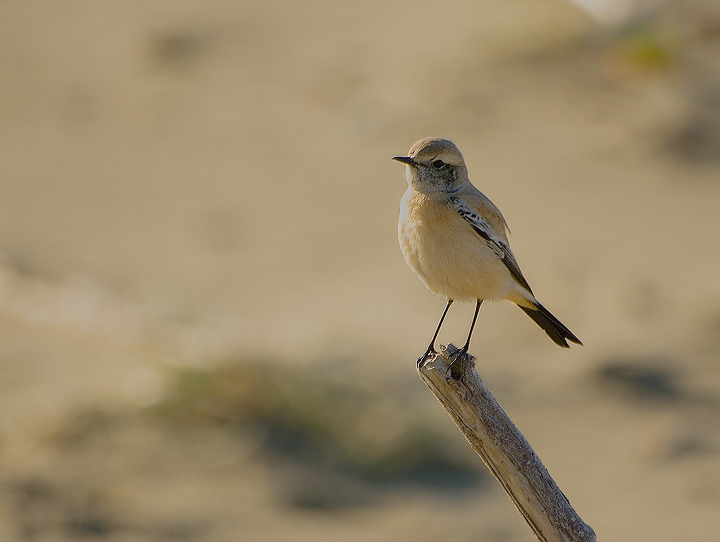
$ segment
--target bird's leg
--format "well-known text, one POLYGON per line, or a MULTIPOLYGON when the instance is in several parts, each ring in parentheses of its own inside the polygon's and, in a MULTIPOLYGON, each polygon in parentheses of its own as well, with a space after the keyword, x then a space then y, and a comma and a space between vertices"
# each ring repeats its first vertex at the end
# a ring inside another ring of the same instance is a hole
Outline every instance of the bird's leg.
POLYGON ((418 359, 417 364, 419 368, 426 358, 432 354, 436 354, 437 353, 435 349, 434 344, 446 315, 450 307, 453 302, 453 299, 448 299, 447 303, 429 346, 425 353, 418 359))
POLYGON ((483 301, 482 299, 478 299, 468 336, 465 345, 459 350, 455 354, 448 368, 452 370, 452 369, 456 362, 468 352, 470 341, 476 322, 480 307, 483 301))
POLYGON ((473 318, 467 339, 466 343, 461 350, 463 353, 467 353, 469 346, 474 327, 477 319, 480 307, 483 301, 482 299, 478 299, 476 305, 473 318))

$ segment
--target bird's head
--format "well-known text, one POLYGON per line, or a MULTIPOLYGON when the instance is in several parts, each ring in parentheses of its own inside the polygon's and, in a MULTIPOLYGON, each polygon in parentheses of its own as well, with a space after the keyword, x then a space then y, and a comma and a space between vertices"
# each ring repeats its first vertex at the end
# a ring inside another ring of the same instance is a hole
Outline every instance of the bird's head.
POLYGON ((427 194, 438 193, 454 193, 464 183, 469 179, 463 156, 455 144, 448 140, 439 138, 425 138, 415 143, 410 149, 407 157, 397 156, 392 159, 406 164, 406 175, 409 185, 419 192, 427 194))

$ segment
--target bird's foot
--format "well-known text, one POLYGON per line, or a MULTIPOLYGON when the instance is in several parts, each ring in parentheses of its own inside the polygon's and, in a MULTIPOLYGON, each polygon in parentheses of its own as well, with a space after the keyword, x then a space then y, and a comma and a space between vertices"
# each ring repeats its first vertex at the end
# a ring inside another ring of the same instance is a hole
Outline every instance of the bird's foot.
POLYGON ((436 355, 437 353, 433 346, 430 346, 426 351, 417 361, 417 368, 420 370, 428 358, 436 355))
POLYGON ((469 357, 467 343, 464 347, 452 353, 450 357, 450 362, 448 366, 448 372, 454 380, 460 380, 463 370, 463 366, 469 357))

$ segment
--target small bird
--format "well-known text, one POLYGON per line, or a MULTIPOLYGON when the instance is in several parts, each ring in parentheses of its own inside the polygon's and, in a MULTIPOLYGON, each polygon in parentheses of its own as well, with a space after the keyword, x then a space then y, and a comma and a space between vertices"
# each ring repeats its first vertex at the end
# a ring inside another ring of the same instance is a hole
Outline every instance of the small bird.
POLYGON ((407 156, 397 156, 392 159, 406 164, 406 177, 409 186, 401 201, 398 230, 399 242, 405 261, 430 291, 447 299, 447 303, 429 346, 424 355, 418 361, 419 365, 430 355, 436 353, 434 344, 446 315, 453 301, 476 301, 476 306, 467 341, 456 357, 467 352, 480 307, 484 300, 496 301, 507 300, 517 304, 559 346, 569 348, 568 341, 582 345, 581 341, 537 300, 522 273, 508 243, 507 234, 509 230, 502 214, 492 202, 470 182, 463 156, 455 144, 448 140, 439 138, 427 138, 414 143, 407 156))

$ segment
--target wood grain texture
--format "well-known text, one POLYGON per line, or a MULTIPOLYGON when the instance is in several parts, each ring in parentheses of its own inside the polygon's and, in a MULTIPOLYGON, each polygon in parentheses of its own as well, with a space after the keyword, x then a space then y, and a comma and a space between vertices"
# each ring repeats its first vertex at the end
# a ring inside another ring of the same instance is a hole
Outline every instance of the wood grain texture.
POLYGON ((483 383, 474 367, 473 357, 467 354, 456 361, 451 374, 449 363, 459 353, 456 347, 450 345, 434 356, 426 359, 418 368, 419 375, 440 402, 460 430, 491 472, 508 494, 539 540, 546 542, 596 542, 596 537, 593 529, 581 520, 527 441, 503 410, 483 383))

